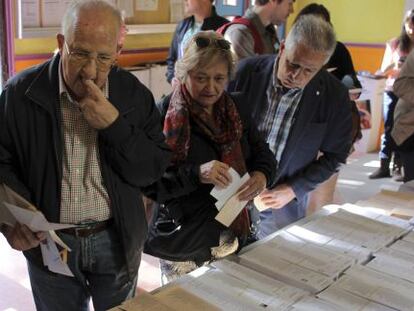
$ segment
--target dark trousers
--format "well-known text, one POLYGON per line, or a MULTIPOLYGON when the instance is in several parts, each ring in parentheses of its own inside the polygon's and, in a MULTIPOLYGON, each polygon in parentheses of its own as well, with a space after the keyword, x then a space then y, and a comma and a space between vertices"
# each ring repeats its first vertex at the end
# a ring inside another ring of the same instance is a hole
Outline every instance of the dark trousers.
POLYGON ((404 170, 404 182, 408 182, 409 181, 414 180, 414 134, 413 134, 399 146, 398 147, 399 153, 401 157, 402 163, 404 170))
POLYGON ((387 159, 391 160, 392 154, 396 150, 396 146, 391 136, 391 132, 393 127, 394 121, 394 112, 398 99, 398 97, 392 92, 388 91, 384 93, 383 104, 383 112, 384 128, 384 132, 381 137, 381 147, 379 155, 381 159, 387 159))

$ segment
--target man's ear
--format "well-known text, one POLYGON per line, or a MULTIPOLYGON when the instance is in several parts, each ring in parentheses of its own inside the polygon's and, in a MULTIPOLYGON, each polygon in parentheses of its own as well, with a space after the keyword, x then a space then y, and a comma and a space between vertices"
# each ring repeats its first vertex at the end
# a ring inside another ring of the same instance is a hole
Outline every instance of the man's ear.
POLYGON ((57 37, 57 42, 60 55, 62 55, 64 44, 65 40, 64 35, 60 34, 57 34, 56 39, 57 37))

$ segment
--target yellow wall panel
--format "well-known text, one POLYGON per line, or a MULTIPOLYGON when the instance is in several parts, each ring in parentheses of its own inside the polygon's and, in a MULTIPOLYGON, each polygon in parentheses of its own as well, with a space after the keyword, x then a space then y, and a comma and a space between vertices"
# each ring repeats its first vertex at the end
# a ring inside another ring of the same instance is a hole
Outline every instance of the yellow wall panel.
POLYGON ((322 4, 330 11, 332 23, 336 31, 339 41, 348 42, 371 43, 384 43, 391 38, 399 35, 402 23, 405 0, 320 0, 316 1, 302 0, 297 0, 295 13, 290 18, 290 23, 299 11, 308 4, 315 2, 322 4))

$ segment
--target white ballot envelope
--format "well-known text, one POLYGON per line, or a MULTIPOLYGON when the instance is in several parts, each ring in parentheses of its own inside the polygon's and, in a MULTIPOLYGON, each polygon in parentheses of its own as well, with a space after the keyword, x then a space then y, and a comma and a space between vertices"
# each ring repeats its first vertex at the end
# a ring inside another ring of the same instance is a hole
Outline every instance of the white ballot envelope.
POLYGON ((74 276, 66 263, 62 259, 59 251, 52 236, 51 232, 55 232, 51 231, 46 233, 46 242, 40 244, 42 255, 44 265, 47 266, 50 271, 72 277, 74 276))
POLYGON ((228 227, 234 220, 242 210, 249 201, 239 201, 237 197, 238 195, 237 190, 251 177, 247 172, 242 178, 233 168, 229 168, 229 172, 232 178, 231 183, 225 188, 218 188, 217 186, 213 188, 210 194, 217 199, 216 206, 219 211, 215 219, 224 225, 228 227))
POLYGON ((18 222, 27 226, 34 232, 41 231, 57 230, 74 227, 76 225, 66 224, 49 223, 44 216, 40 211, 33 211, 29 210, 10 204, 6 202, 2 202, 11 213, 18 222))
POLYGON ((62 247, 64 252, 72 250, 57 236, 54 230, 58 230, 73 227, 76 225, 68 224, 51 223, 46 220, 43 214, 39 211, 29 202, 5 185, 1 183, 0 188, 0 223, 4 223, 13 226, 17 222, 25 225, 31 230, 35 232, 46 232, 46 240, 40 244, 44 265, 47 266, 50 271, 69 276, 73 276, 73 275, 65 261, 62 258, 56 244, 62 247))

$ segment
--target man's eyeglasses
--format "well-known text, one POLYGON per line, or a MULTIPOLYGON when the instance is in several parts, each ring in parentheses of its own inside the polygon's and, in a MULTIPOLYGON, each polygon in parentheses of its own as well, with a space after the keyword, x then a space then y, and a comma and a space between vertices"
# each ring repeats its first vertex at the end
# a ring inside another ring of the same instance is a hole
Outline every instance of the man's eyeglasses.
MULTIPOLYGON (((92 55, 93 53, 81 50, 73 49, 75 50, 70 50, 65 40, 64 45, 65 49, 67 53, 71 58, 72 61, 77 63, 81 66, 85 65, 93 56, 92 55)), ((97 54, 96 59, 96 61, 97 69, 101 71, 105 71, 109 69, 113 64, 115 59, 114 55, 104 54, 97 54)))
POLYGON ((197 37, 195 40, 195 42, 198 48, 205 48, 214 43, 218 48, 225 50, 230 50, 231 45, 230 42, 224 39, 212 39, 205 37, 197 37))

